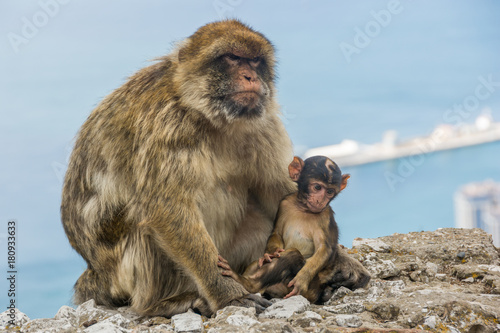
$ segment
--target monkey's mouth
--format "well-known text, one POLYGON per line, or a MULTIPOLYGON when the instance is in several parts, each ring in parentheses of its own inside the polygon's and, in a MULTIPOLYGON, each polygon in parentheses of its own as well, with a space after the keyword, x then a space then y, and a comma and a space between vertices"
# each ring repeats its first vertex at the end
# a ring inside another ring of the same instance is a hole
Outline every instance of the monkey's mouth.
POLYGON ((252 90, 246 90, 244 91, 239 91, 232 94, 232 98, 235 99, 260 99, 261 95, 259 92, 252 90))
POLYGON ((247 90, 237 91, 233 93, 234 95, 239 94, 253 93, 254 94, 260 95, 259 91, 258 90, 254 90, 251 89, 247 90))
POLYGON ((322 203, 320 203, 316 204, 309 201, 307 201, 307 206, 309 210, 313 213, 319 213, 323 211, 325 209, 326 205, 322 203))
POLYGON ((254 113, 250 110, 260 109, 261 103, 261 96, 258 92, 254 91, 246 90, 248 91, 243 91, 237 92, 231 95, 230 99, 234 104, 237 109, 239 106, 239 112, 236 112, 240 115, 248 114, 249 112, 254 113))
POLYGON ((222 101, 226 115, 232 118, 254 118, 262 116, 264 112, 265 106, 265 102, 263 98, 262 99, 262 94, 257 91, 253 90, 244 90, 240 91, 233 92, 225 96, 222 101))

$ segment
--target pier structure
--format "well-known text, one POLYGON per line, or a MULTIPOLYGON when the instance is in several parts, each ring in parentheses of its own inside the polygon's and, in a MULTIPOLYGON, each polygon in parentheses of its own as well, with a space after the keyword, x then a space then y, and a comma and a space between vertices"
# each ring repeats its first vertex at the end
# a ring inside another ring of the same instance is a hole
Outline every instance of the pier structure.
POLYGON ((479 116, 473 124, 462 124, 455 126, 448 124, 442 124, 436 127, 430 135, 418 137, 404 141, 399 141, 397 137, 397 132, 393 130, 384 133, 382 141, 374 144, 363 144, 354 140, 345 140, 338 144, 310 149, 305 152, 304 158, 316 155, 323 155, 331 158, 342 167, 359 165, 412 156, 482 144, 491 142, 500 141, 500 122, 494 122, 490 113, 484 113, 479 116))

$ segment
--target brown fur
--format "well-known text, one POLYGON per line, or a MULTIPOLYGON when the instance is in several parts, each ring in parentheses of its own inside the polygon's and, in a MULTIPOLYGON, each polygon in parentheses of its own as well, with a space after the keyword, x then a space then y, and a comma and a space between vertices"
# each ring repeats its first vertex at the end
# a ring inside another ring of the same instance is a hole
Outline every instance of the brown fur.
POLYGON ((292 155, 291 143, 280 119, 274 83, 274 50, 270 42, 261 34, 234 20, 206 24, 184 41, 171 53, 133 75, 128 81, 105 98, 90 115, 79 132, 64 183, 61 210, 63 226, 71 244, 89 265, 75 285, 75 303, 81 303, 92 298, 99 304, 114 306, 129 304, 140 314, 168 316, 194 308, 207 315, 234 301, 250 305, 255 304, 256 298, 250 299, 245 289, 232 279, 222 276, 217 265, 218 254, 225 256, 236 271, 241 272, 264 252, 266 241, 271 232, 279 201, 295 189, 285 170, 292 155), (258 108, 246 114, 240 104, 250 100, 257 101, 258 108), (237 98, 232 96, 251 84, 259 94, 244 94, 237 98), (243 56, 241 60, 223 60, 231 53, 243 56), (249 71, 253 78, 237 76, 249 71))
POLYGON ((184 311, 190 307, 199 307, 202 312, 209 314, 233 300, 243 297, 247 292, 233 280, 221 276, 217 267, 217 253, 225 255, 236 269, 242 270, 262 253, 273 222, 279 200, 294 188, 286 178, 287 161, 292 155, 290 141, 279 118, 278 106, 275 100, 273 47, 264 37, 236 21, 224 21, 202 27, 169 55, 132 76, 124 85, 113 92, 94 110, 80 130, 65 180, 61 210, 63 224, 71 244, 87 261, 89 267, 75 285, 75 303, 81 303, 93 297, 100 304, 115 306, 130 303, 137 312, 150 315, 170 315, 184 311), (218 73, 210 62, 236 47, 265 58, 267 66, 260 79, 267 92, 262 102, 265 106, 262 116, 250 119, 227 116, 211 99, 214 95, 226 93, 232 89, 224 73, 218 73))

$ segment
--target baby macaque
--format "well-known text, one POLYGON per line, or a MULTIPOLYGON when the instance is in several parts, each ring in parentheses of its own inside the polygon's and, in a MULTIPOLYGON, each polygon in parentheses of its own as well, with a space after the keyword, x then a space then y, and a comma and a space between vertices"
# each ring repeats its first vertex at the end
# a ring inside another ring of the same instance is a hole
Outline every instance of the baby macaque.
MULTIPOLYGON (((338 249, 338 228, 334 218, 334 214, 329 204, 346 186, 350 175, 346 174, 342 175, 340 168, 329 158, 322 156, 313 156, 304 161, 298 157, 294 157, 288 168, 291 179, 298 183, 298 191, 287 196, 281 201, 278 212, 274 229, 267 243, 266 252, 263 257, 249 265, 243 275, 236 274, 222 257, 219 257, 219 266, 223 268, 222 274, 231 277, 242 284, 251 293, 259 292, 272 297, 289 297, 300 294, 313 303, 324 301, 322 293, 330 284, 335 284, 334 267, 338 249)), ((363 273, 359 284, 351 287, 364 287, 370 279, 369 273, 358 263, 363 273)))

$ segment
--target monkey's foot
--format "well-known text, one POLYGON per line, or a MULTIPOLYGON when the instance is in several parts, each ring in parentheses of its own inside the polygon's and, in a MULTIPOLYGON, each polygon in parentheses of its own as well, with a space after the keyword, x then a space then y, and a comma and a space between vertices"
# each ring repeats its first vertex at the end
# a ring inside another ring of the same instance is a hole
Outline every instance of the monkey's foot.
POLYGON ((334 274, 332 280, 327 284, 332 288, 336 289, 342 286, 346 287, 352 290, 365 287, 367 285, 371 278, 370 274, 360 264, 361 268, 359 269, 348 272, 344 271, 339 271, 334 274))
POLYGON ((251 307, 255 307, 257 314, 259 314, 272 304, 271 302, 260 296, 255 294, 249 294, 239 298, 231 301, 225 306, 240 306, 249 308, 251 307))

